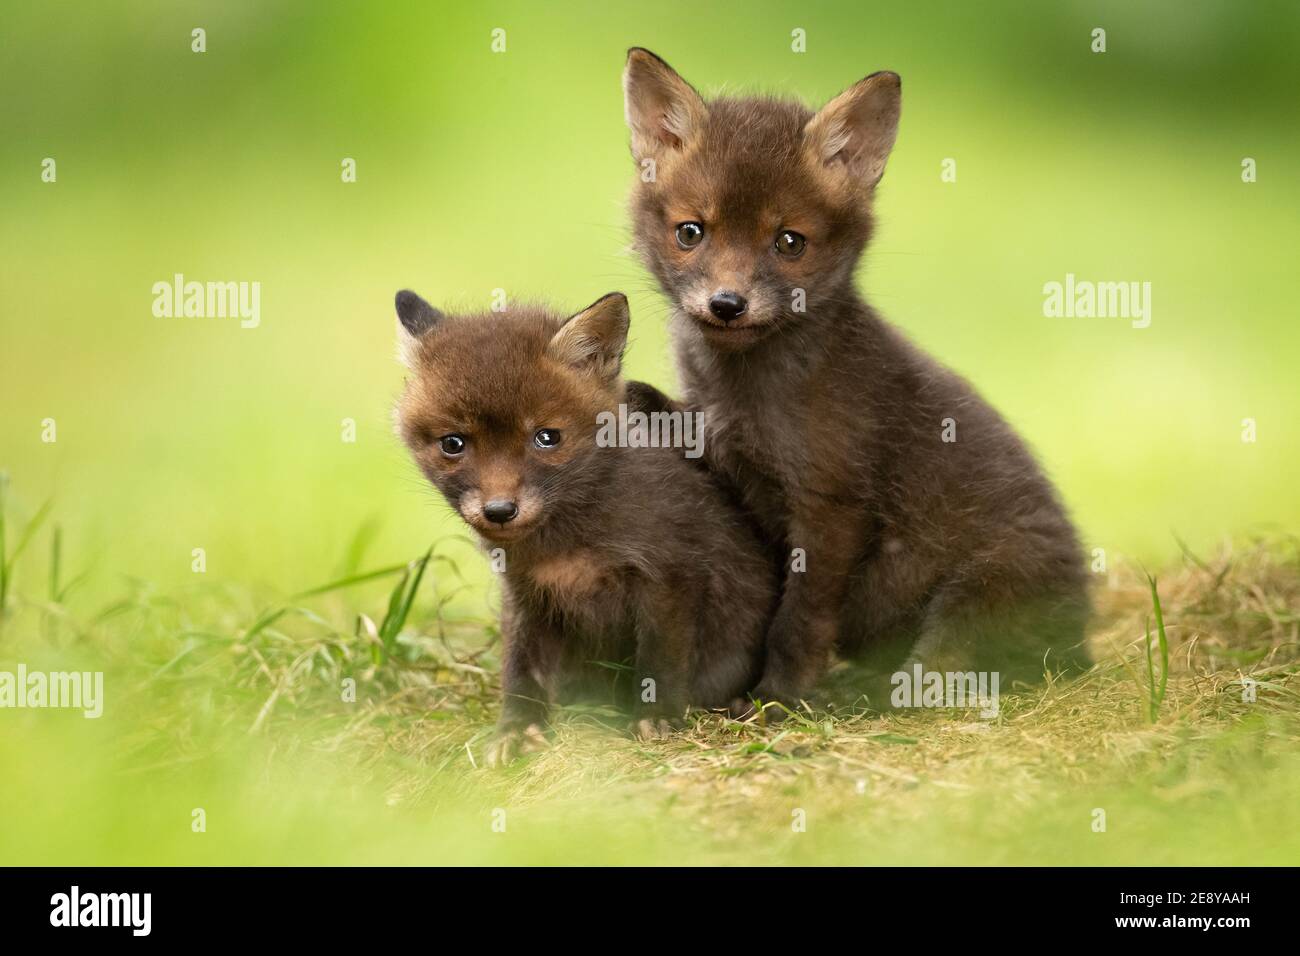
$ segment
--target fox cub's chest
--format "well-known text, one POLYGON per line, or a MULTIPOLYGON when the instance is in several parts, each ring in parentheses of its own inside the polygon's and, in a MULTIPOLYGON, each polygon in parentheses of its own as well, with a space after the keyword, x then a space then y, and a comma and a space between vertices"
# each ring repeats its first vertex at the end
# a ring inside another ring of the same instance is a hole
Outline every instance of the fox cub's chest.
POLYGON ((527 572, 530 584, 560 605, 580 604, 589 601, 610 583, 610 569, 596 558, 592 551, 576 550, 566 553, 542 558, 532 563, 527 572))
POLYGON ((706 447, 706 454, 730 466, 730 470, 761 477, 778 488, 788 490, 792 479, 806 469, 810 452, 807 437, 810 429, 801 404, 794 400, 787 402, 767 402, 750 404, 742 407, 723 402, 706 408, 706 429, 710 423, 714 427, 705 440, 714 442, 712 448, 706 447))
POLYGON ((576 638, 579 645, 616 659, 628 651, 623 641, 630 632, 628 625, 632 606, 627 574, 592 551, 576 550, 535 560, 524 571, 523 586, 529 590, 533 607, 548 616, 563 632, 567 643, 576 638))

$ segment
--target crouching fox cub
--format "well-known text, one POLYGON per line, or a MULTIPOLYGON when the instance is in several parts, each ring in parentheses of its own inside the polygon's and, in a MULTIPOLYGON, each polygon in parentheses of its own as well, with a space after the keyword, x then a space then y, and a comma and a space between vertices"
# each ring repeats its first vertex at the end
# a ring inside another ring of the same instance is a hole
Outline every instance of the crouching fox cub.
POLYGON ((705 472, 672 447, 605 447, 598 421, 654 390, 620 379, 620 364, 629 324, 627 300, 611 293, 569 319, 540 308, 518 307, 507 313, 444 315, 410 291, 396 295, 403 359, 411 372, 396 411, 401 435, 424 474, 503 562, 503 707, 488 763, 499 764, 539 744, 548 706, 581 689, 599 661, 633 660, 634 731, 643 737, 663 734, 691 707, 721 707, 753 685, 761 672, 763 635, 776 601, 776 570, 762 551, 756 533, 705 472))

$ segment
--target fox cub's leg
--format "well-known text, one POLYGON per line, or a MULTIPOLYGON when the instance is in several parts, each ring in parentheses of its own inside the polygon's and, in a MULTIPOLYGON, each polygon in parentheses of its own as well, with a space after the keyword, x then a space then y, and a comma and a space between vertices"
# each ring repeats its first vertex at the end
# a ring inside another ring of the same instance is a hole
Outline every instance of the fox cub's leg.
MULTIPOLYGON (((766 636, 766 659, 762 679, 750 696, 764 704, 775 702, 792 710, 825 672, 838 637, 841 614, 851 574, 862 550, 863 524, 855 515, 846 515, 834 501, 815 500, 793 517, 789 540, 793 555, 788 559, 782 599, 766 636)), ((746 702, 736 702, 731 709, 734 716, 745 716, 753 711, 746 702)), ((779 719, 783 712, 779 707, 767 709, 767 717, 779 719)))
POLYGON ((1058 674, 1085 669, 1090 665, 1084 639, 1088 602, 1082 588, 1065 583, 1052 589, 1028 580, 1013 588, 1009 573, 1003 577, 1000 588, 990 588, 985 582, 990 572, 984 567, 981 575, 955 575, 948 584, 938 589, 926 610, 920 634, 903 669, 908 670, 919 663, 925 671, 950 672, 982 671, 999 674, 1001 687, 1009 687, 1013 681, 1040 682, 1046 670, 1058 674))
POLYGON ((684 717, 691 700, 692 670, 697 626, 690 608, 682 601, 680 592, 664 586, 646 588, 636 619, 636 643, 633 691, 637 694, 631 731, 643 740, 667 736, 684 725, 684 717))
POLYGON ((555 669, 562 659, 558 636, 551 625, 533 616, 512 610, 508 600, 503 615, 502 707, 493 741, 487 750, 487 762, 490 767, 502 766, 522 755, 544 749, 549 746, 544 729, 549 704, 556 681, 555 669))

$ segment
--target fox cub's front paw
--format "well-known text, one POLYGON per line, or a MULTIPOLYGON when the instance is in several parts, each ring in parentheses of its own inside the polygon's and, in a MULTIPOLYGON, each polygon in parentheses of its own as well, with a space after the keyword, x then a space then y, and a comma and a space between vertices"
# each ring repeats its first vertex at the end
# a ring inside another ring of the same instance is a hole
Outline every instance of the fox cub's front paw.
POLYGON ((758 715, 764 722, 779 722, 798 706, 794 696, 759 687, 746 696, 733 700, 728 707, 729 716, 737 720, 748 720, 758 715))
POLYGON ((495 738, 488 746, 486 754, 486 763, 489 768, 505 767, 519 757, 551 748, 543 729, 539 724, 533 723, 525 725, 511 725, 498 728, 495 738))
POLYGON ((630 727, 631 734, 641 740, 656 740, 671 737, 675 732, 685 727, 685 720, 681 718, 669 718, 653 715, 646 715, 633 720, 630 727))

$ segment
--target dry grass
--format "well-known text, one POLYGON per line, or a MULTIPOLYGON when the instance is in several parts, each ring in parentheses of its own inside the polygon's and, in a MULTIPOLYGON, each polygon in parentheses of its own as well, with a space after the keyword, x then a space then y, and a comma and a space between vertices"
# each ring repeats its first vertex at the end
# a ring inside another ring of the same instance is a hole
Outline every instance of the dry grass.
MULTIPOLYGON (((1295 862, 1300 828, 1293 797, 1300 775, 1300 559, 1290 538, 1229 547, 1205 561, 1192 555, 1158 579, 1170 651, 1167 691, 1151 721, 1145 642, 1152 614, 1149 584, 1140 569, 1124 567, 1098 578, 1092 642, 1097 663, 1086 676, 1003 690, 998 717, 982 720, 974 710, 807 709, 780 724, 738 723, 705 713, 671 740, 644 744, 622 732, 627 720, 608 708, 569 708, 556 716, 552 749, 498 772, 479 763, 497 711, 497 638, 491 616, 460 616, 425 597, 386 648, 378 626, 355 614, 356 591, 282 604, 239 590, 160 596, 146 588, 81 625, 61 614, 53 641, 98 648, 109 671, 131 675, 131 691, 119 706, 135 713, 115 742, 123 773, 177 779, 232 749, 234 739, 257 744, 264 779, 285 787, 308 762, 358 792, 379 793, 392 812, 423 814, 506 807, 554 833, 585 829, 561 851, 604 863, 615 845, 654 846, 657 860, 824 862, 1238 862, 1237 851, 1295 862), (1112 815, 1110 843, 1089 842, 1091 815, 1099 806, 1112 815), (356 681, 355 702, 340 699, 347 680, 356 681), (810 818, 806 834, 791 827, 799 812, 810 818)), ((435 554, 438 593, 463 588, 454 563, 435 554)), ((560 850, 546 843, 530 859, 551 861, 560 850)))
MULTIPOLYGON (((1171 804, 1233 792, 1243 784, 1233 770, 1243 745, 1266 769, 1280 756, 1300 751, 1300 663, 1300 570, 1292 542, 1274 540, 1223 551, 1208 562, 1191 558, 1159 580, 1170 646, 1168 687, 1154 723, 1149 721, 1144 639, 1152 613, 1148 582, 1138 569, 1124 567, 1099 584, 1095 596, 1098 611, 1091 638, 1098 664, 1083 677, 1004 691, 1000 715, 983 720, 973 711, 936 710, 807 712, 773 726, 700 714, 689 729, 670 741, 641 744, 620 732, 624 721, 612 710, 570 710, 557 717, 553 748, 499 773, 476 766, 497 705, 492 651, 456 652, 458 638, 469 643, 483 622, 433 623, 437 637, 417 640, 420 653, 384 696, 374 695, 316 743, 357 762, 382 782, 393 804, 416 805, 445 798, 450 780, 457 796, 558 815, 592 812, 593 793, 606 813, 653 804, 705 835, 717 851, 752 838, 756 826, 788 830, 788 814, 772 810, 816 798, 824 813, 843 815, 867 798, 896 827, 913 826, 940 805, 947 814, 967 800, 986 805, 991 801, 1011 816, 1054 794, 1136 785, 1154 802, 1171 804), (1256 681, 1254 701, 1246 699, 1247 680, 1256 681), (1228 741, 1227 766, 1215 764, 1228 741)), ((270 732, 302 740, 293 720, 281 720, 270 732)))

